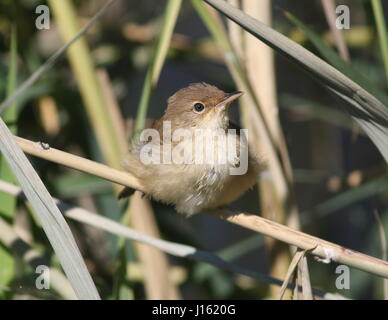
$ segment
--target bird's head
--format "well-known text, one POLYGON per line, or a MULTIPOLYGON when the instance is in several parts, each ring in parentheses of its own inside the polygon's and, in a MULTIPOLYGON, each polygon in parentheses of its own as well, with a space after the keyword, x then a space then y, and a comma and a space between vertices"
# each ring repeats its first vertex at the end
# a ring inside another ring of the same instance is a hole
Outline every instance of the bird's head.
POLYGON ((223 129, 227 129, 229 124, 228 107, 233 101, 240 97, 243 93, 239 91, 227 94, 214 86, 204 83, 194 83, 178 91, 168 99, 168 106, 162 120, 171 121, 173 128, 180 128, 223 129))

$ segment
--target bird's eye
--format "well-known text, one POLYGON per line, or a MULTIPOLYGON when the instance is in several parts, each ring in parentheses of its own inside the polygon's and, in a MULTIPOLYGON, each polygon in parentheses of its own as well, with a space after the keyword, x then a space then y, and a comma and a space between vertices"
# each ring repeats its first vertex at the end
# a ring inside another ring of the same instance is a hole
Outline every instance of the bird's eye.
POLYGON ((194 106, 194 112, 198 113, 202 113, 204 111, 205 107, 202 103, 195 103, 194 106))

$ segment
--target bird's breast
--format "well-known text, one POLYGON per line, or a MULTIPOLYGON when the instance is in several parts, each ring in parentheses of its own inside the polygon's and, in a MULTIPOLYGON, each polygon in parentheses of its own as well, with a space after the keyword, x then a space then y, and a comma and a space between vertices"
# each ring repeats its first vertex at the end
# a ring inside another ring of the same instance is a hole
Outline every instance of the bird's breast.
MULTIPOLYGON (((186 136, 182 139, 163 144, 155 143, 147 149, 153 152, 158 163, 147 165, 145 171, 147 177, 140 177, 144 183, 146 179, 147 189, 155 199, 174 204, 179 212, 190 214, 197 212, 204 208, 216 207, 232 201, 244 191, 251 186, 252 182, 246 183, 247 176, 244 171, 239 175, 233 175, 232 171, 242 165, 241 155, 248 154, 248 148, 246 142, 239 135, 231 134, 226 131, 217 130, 216 132, 203 132, 190 137, 186 136)), ((244 157, 247 162, 249 157, 244 157)))

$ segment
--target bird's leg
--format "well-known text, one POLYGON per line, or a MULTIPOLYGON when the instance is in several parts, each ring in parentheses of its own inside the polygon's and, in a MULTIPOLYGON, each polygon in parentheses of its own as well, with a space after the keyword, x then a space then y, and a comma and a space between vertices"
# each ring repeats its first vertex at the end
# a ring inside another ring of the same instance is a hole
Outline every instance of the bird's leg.
POLYGON ((126 187, 119 193, 118 198, 119 200, 130 196, 134 194, 135 191, 139 191, 141 194, 141 198, 144 198, 146 195, 146 193, 142 191, 128 187, 126 187))
POLYGON ((210 214, 213 215, 217 215, 221 213, 232 211, 229 205, 223 205, 216 208, 208 209, 205 210, 205 212, 210 214))

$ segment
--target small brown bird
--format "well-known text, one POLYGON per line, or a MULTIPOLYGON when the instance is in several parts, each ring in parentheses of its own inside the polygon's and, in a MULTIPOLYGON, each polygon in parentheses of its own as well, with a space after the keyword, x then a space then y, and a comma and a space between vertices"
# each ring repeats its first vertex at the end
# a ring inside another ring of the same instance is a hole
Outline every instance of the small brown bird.
MULTIPOLYGON (((241 133, 239 128, 229 120, 228 109, 230 104, 242 95, 242 91, 227 94, 214 86, 204 83, 195 83, 178 91, 168 99, 168 106, 162 118, 155 121, 152 127, 132 145, 130 152, 124 161, 126 169, 138 178, 142 183, 148 196, 158 201, 174 205, 177 211, 188 216, 199 212, 223 207, 236 200, 257 181, 260 170, 260 163, 255 155, 249 152, 246 136, 241 133), (210 155, 211 161, 205 157, 210 155)), ((121 193, 119 198, 126 197, 134 191, 126 187, 121 193)))

